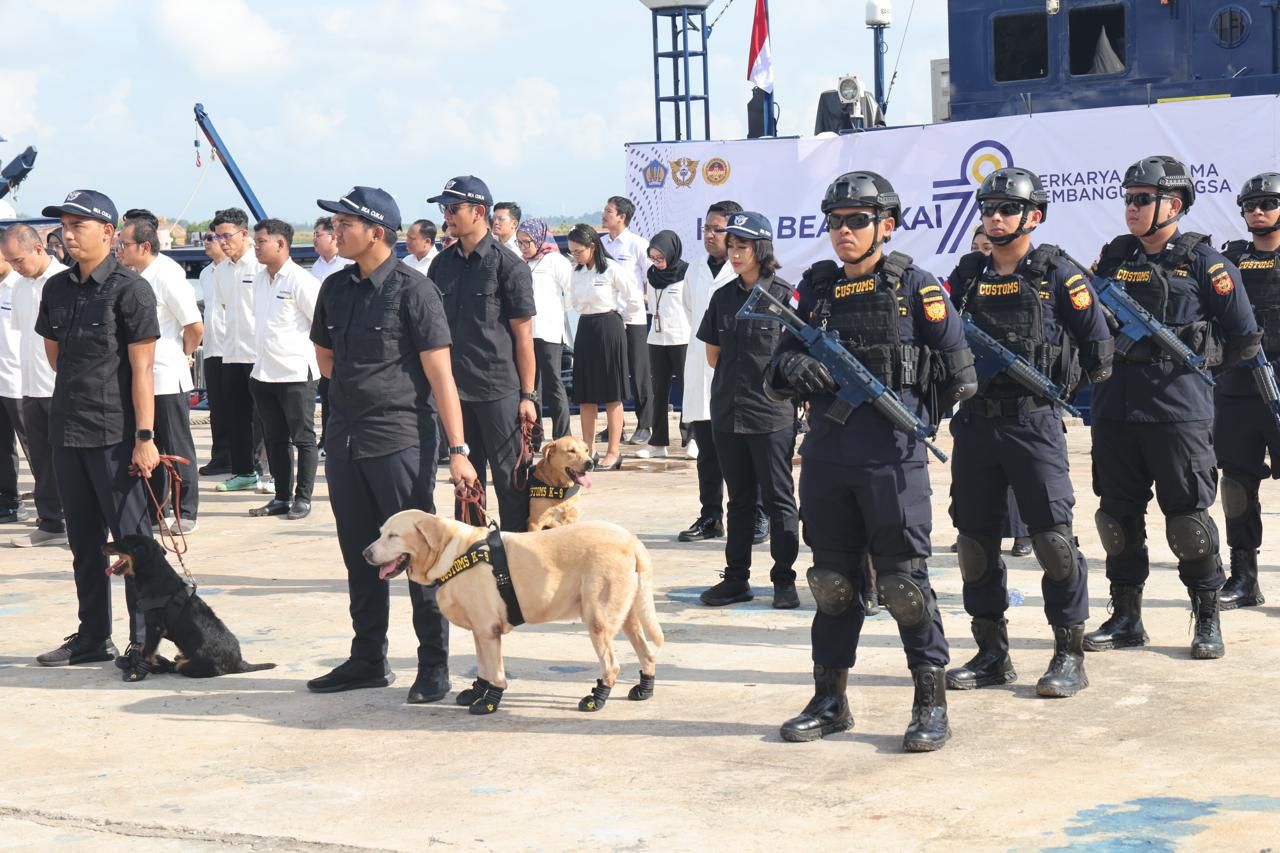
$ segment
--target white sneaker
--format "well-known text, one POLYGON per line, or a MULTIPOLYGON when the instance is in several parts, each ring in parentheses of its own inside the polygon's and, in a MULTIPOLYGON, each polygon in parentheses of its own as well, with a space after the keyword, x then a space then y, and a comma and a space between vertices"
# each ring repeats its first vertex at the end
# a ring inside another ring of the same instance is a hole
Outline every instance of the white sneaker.
POLYGON ((685 449, 686 454, 688 458, 696 460, 699 454, 699 449, 696 440, 691 438, 685 449))
POLYGON ((260 476, 258 485, 255 490, 256 494, 274 495, 275 491, 274 480, 271 478, 261 478, 260 476))
POLYGON ((62 546, 68 544, 68 537, 65 532, 59 533, 43 531, 38 528, 27 535, 13 537, 10 541, 12 546, 22 548, 48 546, 62 546))
POLYGON ((666 458, 668 455, 668 449, 664 446, 653 446, 647 445, 636 451, 636 456, 643 459, 654 458, 666 458))
POLYGON ((172 514, 166 513, 162 522, 153 515, 151 515, 151 525, 153 530, 156 530, 162 527, 168 528, 174 521, 174 517, 172 514))
POLYGON ((195 532, 198 528, 198 524, 197 520, 177 519, 172 524, 169 529, 170 534, 174 536, 190 534, 195 532))

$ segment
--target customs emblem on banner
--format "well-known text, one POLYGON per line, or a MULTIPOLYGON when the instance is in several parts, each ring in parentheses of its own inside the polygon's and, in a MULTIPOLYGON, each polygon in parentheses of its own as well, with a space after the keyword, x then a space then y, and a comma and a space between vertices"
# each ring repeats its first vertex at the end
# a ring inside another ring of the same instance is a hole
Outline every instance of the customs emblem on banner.
POLYGON ((727 182, 730 175, 730 168, 726 161, 719 157, 714 157, 706 161, 703 167, 703 178, 706 183, 713 186, 719 186, 727 182))
POLYGON ((670 163, 672 179, 676 186, 686 188, 691 186, 697 174, 698 161, 687 158, 678 158, 670 163))

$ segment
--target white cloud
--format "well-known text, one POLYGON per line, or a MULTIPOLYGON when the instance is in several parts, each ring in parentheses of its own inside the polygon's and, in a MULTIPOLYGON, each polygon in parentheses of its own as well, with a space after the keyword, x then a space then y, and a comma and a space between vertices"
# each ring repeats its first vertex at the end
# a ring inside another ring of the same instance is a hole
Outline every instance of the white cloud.
POLYGON ((0 136, 16 143, 19 136, 42 132, 43 128, 37 110, 40 84, 46 73, 42 70, 23 70, 0 67, 0 80, 4 81, 0 89, 0 136))
POLYGON ((239 78, 288 68, 292 65, 293 39, 288 32, 276 29, 242 0, 221 0, 210 6, 195 6, 179 2, 158 3, 155 7, 154 22, 158 37, 198 76, 211 79, 239 78))

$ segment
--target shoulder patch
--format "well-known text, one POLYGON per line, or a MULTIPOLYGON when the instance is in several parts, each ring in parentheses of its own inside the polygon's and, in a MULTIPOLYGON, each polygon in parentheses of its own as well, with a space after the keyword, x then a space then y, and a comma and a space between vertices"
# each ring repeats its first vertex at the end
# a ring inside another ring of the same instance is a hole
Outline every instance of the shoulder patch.
POLYGON ((1225 296, 1231 293, 1234 287, 1234 284, 1228 271, 1224 269, 1212 277, 1211 281, 1215 292, 1220 295, 1225 296))
POLYGON ((1086 283, 1082 279, 1077 285, 1069 289, 1069 294, 1073 308, 1080 311, 1087 310, 1092 304, 1092 295, 1086 283))
POLYGON ((1075 273, 1068 278, 1064 283, 1064 286, 1073 291, 1074 289, 1073 285, 1075 285, 1079 282, 1083 281, 1083 276, 1079 273, 1075 273))
POLYGON ((947 315, 946 306, 946 300, 942 298, 938 298, 925 301, 923 307, 925 318, 931 322, 937 323, 944 321, 947 315))
POLYGON ((920 288, 918 292, 923 296, 931 293, 938 292, 938 293, 942 292, 942 287, 937 284, 929 284, 920 288))

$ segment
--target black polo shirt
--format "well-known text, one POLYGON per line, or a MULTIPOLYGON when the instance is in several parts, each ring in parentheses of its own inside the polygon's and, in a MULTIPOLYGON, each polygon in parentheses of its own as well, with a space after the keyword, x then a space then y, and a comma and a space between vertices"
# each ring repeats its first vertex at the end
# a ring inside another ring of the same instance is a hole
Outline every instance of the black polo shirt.
POLYGON ((460 241, 442 252, 432 261, 428 274, 439 287, 453 340, 452 367, 460 398, 468 402, 492 401, 518 393, 520 386, 514 351, 514 335, 509 324, 511 320, 530 317, 536 314, 530 269, 525 261, 506 249, 489 232, 469 255, 464 254, 460 241))
POLYGON ((419 445, 421 432, 432 416, 431 388, 421 365, 420 353, 451 345, 438 290, 429 279, 391 256, 367 278, 363 278, 356 263, 328 276, 319 287, 310 340, 335 354, 329 389, 326 442, 345 443, 354 459, 380 457, 419 445))
POLYGON ((128 354, 128 345, 158 339, 160 332, 154 291, 142 277, 109 256, 83 282, 78 264, 50 278, 43 289, 35 329, 42 337, 58 342, 59 354, 49 420, 50 441, 54 446, 96 448, 132 441, 136 425, 132 396, 132 370, 128 354))
MULTIPOLYGON (((764 371, 779 341, 782 328, 778 321, 740 321, 735 316, 750 294, 750 289, 744 289, 742 279, 737 276, 714 292, 697 331, 697 339, 721 348, 712 381, 710 405, 713 430, 747 434, 769 433, 794 426, 795 408, 792 403, 772 401, 764 393, 764 371)), ((774 295, 785 302, 792 300, 791 286, 774 276, 758 280, 774 295)), ((705 358, 705 351, 689 356, 705 358)))

